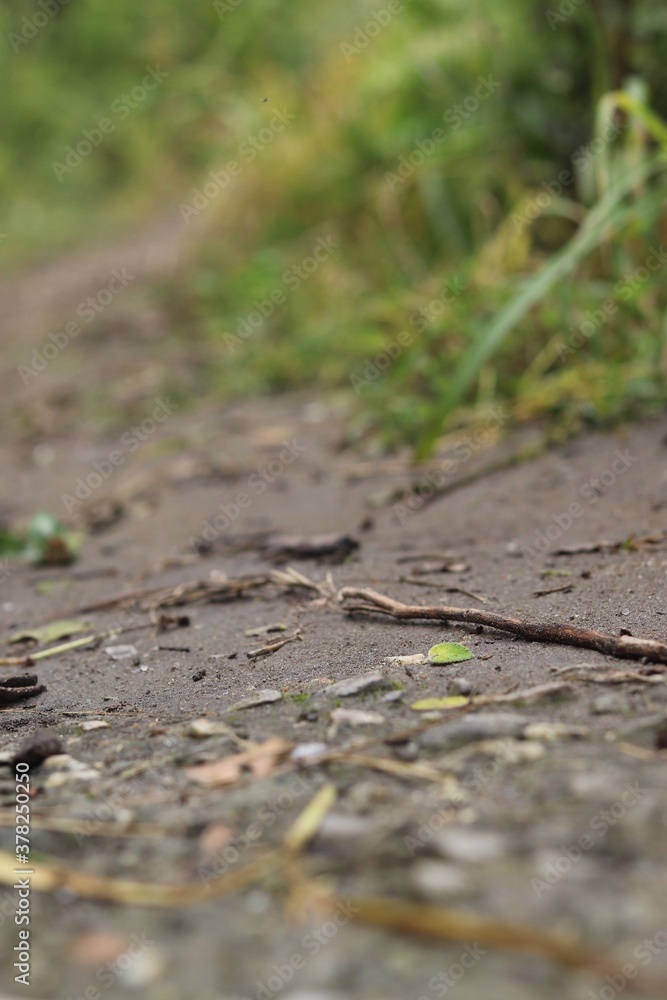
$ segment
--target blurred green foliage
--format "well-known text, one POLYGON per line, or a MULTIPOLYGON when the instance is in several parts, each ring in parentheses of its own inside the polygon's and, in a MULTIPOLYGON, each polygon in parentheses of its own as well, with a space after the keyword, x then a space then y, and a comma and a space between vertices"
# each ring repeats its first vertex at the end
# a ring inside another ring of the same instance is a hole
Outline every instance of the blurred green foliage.
POLYGON ((496 399, 510 402, 517 420, 547 416, 563 435, 590 423, 653 409, 665 401, 664 318, 667 298, 662 242, 667 242, 665 152, 667 148, 667 12, 661 0, 500 0, 492 4, 457 0, 380 0, 364 5, 324 0, 314 8, 303 0, 218 0, 214 3, 78 0, 6 0, 0 12, 0 33, 6 42, 0 73, 5 108, 0 152, 2 260, 11 261, 117 231, 161 209, 199 232, 198 250, 182 281, 159 290, 182 336, 210 347, 206 389, 223 395, 307 387, 347 387, 357 401, 355 430, 378 429, 384 442, 408 441, 425 455, 443 428, 472 420, 496 399), (114 127, 79 165, 57 178, 54 166, 106 117, 114 127), (137 100, 146 73, 157 67, 169 76, 137 100), (212 181, 235 162, 240 169, 227 181, 212 181), (333 251, 312 257, 319 240, 333 251))

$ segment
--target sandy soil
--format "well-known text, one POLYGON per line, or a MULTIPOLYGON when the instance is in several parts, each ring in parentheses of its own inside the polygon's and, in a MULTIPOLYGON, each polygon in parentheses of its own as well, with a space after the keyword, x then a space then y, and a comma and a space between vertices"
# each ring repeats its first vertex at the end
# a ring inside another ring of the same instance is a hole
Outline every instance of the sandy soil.
MULTIPOLYGON (((341 413, 331 401, 293 398, 218 407, 209 401, 186 413, 157 382, 138 392, 139 415, 103 434, 77 419, 76 380, 104 394, 153 355, 162 364, 160 330, 142 338, 120 333, 114 347, 79 340, 25 393, 14 367, 39 339, 31 334, 7 349, 4 407, 14 418, 0 452, 0 512, 10 523, 44 508, 80 524, 97 524, 71 568, 5 567, 1 584, 3 636, 126 590, 271 572, 276 566, 256 550, 233 551, 222 544, 230 533, 351 534, 361 546, 340 565, 293 558, 287 563, 324 590, 267 585, 239 599, 165 610, 189 617, 189 624, 160 632, 145 610, 78 613, 94 634, 128 624, 142 626, 92 648, 64 652, 33 667, 46 692, 0 709, 1 750, 7 762, 37 727, 47 727, 83 769, 52 759, 31 771, 34 871, 52 864, 117 880, 215 887, 216 898, 161 908, 91 900, 67 884, 31 895, 31 986, 14 982, 16 890, 0 887, 0 986, 8 996, 97 997, 405 1000, 436 997, 565 1000, 629 993, 643 975, 662 981, 647 994, 664 997, 667 978, 664 841, 667 789, 665 755, 656 742, 667 715, 667 689, 660 669, 567 646, 524 642, 490 629, 347 615, 331 595, 342 586, 371 587, 406 602, 481 607, 512 616, 664 639, 666 548, 661 542, 560 556, 552 551, 562 546, 662 535, 665 528, 667 418, 579 440, 535 460, 486 475, 413 511, 391 493, 409 489, 417 475, 404 460, 370 460, 340 448, 341 413), (488 944, 475 933, 437 941, 362 923, 355 901, 370 895, 433 904, 565 936, 616 957, 602 972, 488 944), (329 750, 375 738, 364 754, 404 766, 401 776, 343 759, 307 766, 287 756, 271 773, 219 788, 200 787, 189 769, 277 735, 294 745, 322 742, 329 750), (329 782, 337 795, 297 865, 260 872, 238 891, 223 892, 228 879, 274 847, 308 802, 329 782), (492 695, 563 679, 572 680, 570 691, 534 705, 500 704, 446 711, 428 729, 413 702, 471 687, 476 695, 492 695), (386 657, 422 653, 443 639, 464 642, 475 658, 453 666, 387 664, 386 657), (245 630, 277 622, 302 635, 268 657, 246 657, 259 641, 245 630), (383 685, 350 698, 332 691, 330 684, 380 670, 383 685), (443 555, 459 566, 454 572, 430 571, 411 583, 423 562, 443 555), (376 713, 375 722, 333 724, 340 708, 376 713), (58 412, 52 394, 66 384, 70 393, 65 419, 33 417, 58 412), (232 709, 267 688, 280 694, 272 703, 232 709), (209 555, 196 557, 191 540, 216 535, 209 555), (104 647, 132 643, 135 654, 112 660, 104 647), (212 735, 193 736, 192 721, 207 718, 212 735), (425 731, 397 742, 389 736, 423 724, 425 731), (572 588, 536 597, 537 589, 572 588)), ((454 452, 459 477, 478 469, 517 446, 514 438, 454 452)), ((0 768, 0 847, 14 853, 14 774, 0 768)))

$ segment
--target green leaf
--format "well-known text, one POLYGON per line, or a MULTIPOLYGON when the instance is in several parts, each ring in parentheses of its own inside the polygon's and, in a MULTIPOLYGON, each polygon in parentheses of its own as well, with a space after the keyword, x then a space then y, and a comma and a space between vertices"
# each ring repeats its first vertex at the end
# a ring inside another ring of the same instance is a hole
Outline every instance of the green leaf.
POLYGON ((443 642, 432 647, 429 651, 428 655, 429 661, 433 664, 439 664, 456 663, 473 658, 473 654, 468 648, 461 644, 450 642, 443 642))
POLYGON ((449 696, 447 697, 423 699, 412 704, 411 708, 416 711, 426 711, 442 709, 456 708, 469 704, 470 699, 463 696, 449 696))
POLYGON ((54 642, 84 631, 88 630, 91 626, 77 620, 59 620, 40 627, 24 629, 14 633, 6 640, 7 644, 15 643, 28 640, 32 640, 42 643, 54 642))

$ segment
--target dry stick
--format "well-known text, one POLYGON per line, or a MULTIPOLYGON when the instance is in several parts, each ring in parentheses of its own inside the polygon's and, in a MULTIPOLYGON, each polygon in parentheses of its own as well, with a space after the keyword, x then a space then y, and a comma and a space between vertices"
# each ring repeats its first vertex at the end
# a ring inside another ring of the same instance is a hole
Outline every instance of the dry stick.
MULTIPOLYGON (((347 901, 356 922, 403 932, 425 935, 443 940, 466 942, 473 940, 482 945, 498 950, 535 954, 571 968, 589 969, 601 975, 618 973, 623 961, 621 956, 594 950, 587 942, 569 938, 551 930, 511 923, 478 915, 469 911, 429 905, 385 897, 360 897, 347 901)), ((665 979, 650 979, 642 975, 627 986, 632 992, 646 995, 665 996, 665 979)))
POLYGON ((247 659, 253 659, 262 656, 270 655, 278 650, 288 643, 294 641, 302 641, 302 635, 300 630, 289 636, 277 639, 267 644, 246 653, 247 659))
POLYGON ((342 588, 338 594, 338 600, 355 599, 366 603, 345 606, 345 611, 383 612, 397 619, 423 619, 461 622, 489 627, 508 632, 526 640, 563 644, 592 649, 618 658, 643 659, 667 664, 667 643, 625 635, 614 636, 589 629, 553 623, 536 622, 531 623, 482 609, 441 606, 421 606, 404 604, 370 589, 342 588))

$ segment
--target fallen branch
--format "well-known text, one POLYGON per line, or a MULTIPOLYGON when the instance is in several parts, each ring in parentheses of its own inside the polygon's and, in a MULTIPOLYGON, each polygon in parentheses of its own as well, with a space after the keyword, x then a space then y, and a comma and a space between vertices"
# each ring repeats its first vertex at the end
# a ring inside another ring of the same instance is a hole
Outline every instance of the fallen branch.
POLYGON ((266 656, 270 655, 278 650, 288 643, 295 641, 302 641, 302 634, 299 628, 294 633, 288 636, 276 639, 268 643, 246 653, 247 659, 254 659, 262 656, 266 656))
MULTIPOLYGON (((538 955, 563 966, 590 970, 600 975, 615 975, 622 966, 623 956, 599 951, 586 941, 545 928, 511 923, 477 914, 466 910, 426 905, 407 900, 384 897, 351 898, 348 904, 355 915, 354 919, 358 923, 450 941, 467 942, 472 941, 492 949, 538 955)), ((643 975, 627 985, 633 992, 652 995, 664 995, 665 979, 649 979, 643 975)))
POLYGON ((601 653, 619 658, 640 659, 667 664, 667 643, 654 640, 637 638, 625 633, 615 636, 584 628, 557 623, 527 622, 482 609, 441 606, 429 606, 407 605, 369 589, 343 588, 338 593, 338 601, 354 600, 362 602, 344 606, 347 612, 385 613, 398 620, 421 619, 462 622, 468 624, 485 626, 507 632, 526 640, 571 645, 595 650, 601 653))

